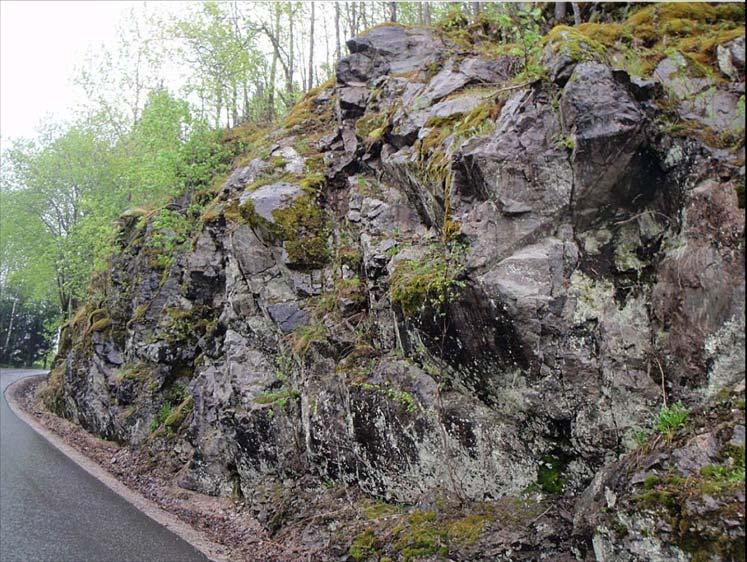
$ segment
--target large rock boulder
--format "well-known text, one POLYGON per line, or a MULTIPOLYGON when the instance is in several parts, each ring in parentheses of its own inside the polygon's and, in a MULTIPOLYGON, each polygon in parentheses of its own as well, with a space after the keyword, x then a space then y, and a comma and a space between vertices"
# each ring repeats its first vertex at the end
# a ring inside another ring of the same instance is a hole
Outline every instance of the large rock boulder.
MULTIPOLYGON (((323 482, 340 501, 366 496, 433 509, 456 504, 474 511, 457 523, 427 512, 407 523, 435 538, 433 555, 449 540, 449 557, 467 560, 573 560, 718 559, 719 540, 730 554, 743 538, 739 494, 720 477, 737 478, 744 432, 736 411, 744 399, 744 216, 737 199, 744 173, 735 154, 661 128, 663 91, 678 115, 698 110, 686 87, 710 91, 707 83, 693 82, 674 51, 660 61, 649 81, 610 67, 600 45, 563 26, 547 39, 543 58, 552 80, 506 84, 516 73, 516 59, 465 53, 433 31, 386 24, 348 42, 351 54, 337 65, 335 87, 302 102, 319 120, 307 136, 297 124, 279 129, 214 194, 188 195, 155 214, 122 217, 113 264, 102 286, 63 334, 55 405, 92 432, 155 451, 184 488, 243 499, 268 530, 278 531, 293 506, 306 536, 318 537, 317 520, 334 510, 317 502, 323 482), (696 424, 672 431, 653 429, 658 410, 685 402, 696 424), (483 537, 457 548, 454 536, 483 537)), ((365 522, 361 550, 333 547, 335 560, 377 549, 369 519, 354 517, 328 526, 338 536, 365 522)), ((405 534, 398 507, 376 505, 391 515, 386 526, 400 547, 384 546, 375 554, 402 552, 421 542, 405 534)), ((723 73, 739 67, 739 41, 721 46, 723 73)), ((739 84, 721 84, 713 95, 738 94, 739 84)), ((699 117, 716 129, 721 114, 699 117)))

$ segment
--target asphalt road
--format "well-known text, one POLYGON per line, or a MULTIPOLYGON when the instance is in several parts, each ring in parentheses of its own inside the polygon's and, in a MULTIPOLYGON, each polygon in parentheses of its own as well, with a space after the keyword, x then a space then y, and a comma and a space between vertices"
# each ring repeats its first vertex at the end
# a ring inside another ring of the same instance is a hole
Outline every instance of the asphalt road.
MULTIPOLYGON (((0 399, 0 561, 8 562, 208 562, 206 557, 180 538, 139 511, 80 468, 42 438, 10 410, 3 395, 0 399)), ((19 378, 40 372, 2 369, 0 373, 0 391, 19 378)))

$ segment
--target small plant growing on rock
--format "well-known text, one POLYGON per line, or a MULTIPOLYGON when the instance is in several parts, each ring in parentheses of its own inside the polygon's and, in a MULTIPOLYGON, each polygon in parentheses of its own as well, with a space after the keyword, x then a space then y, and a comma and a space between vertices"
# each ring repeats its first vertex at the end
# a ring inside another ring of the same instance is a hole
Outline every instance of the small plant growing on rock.
POLYGON ((679 428, 683 427, 688 417, 689 413, 686 407, 681 402, 677 402, 669 407, 665 405, 660 410, 656 423, 656 429, 668 439, 671 439, 679 428))
POLYGON ((377 552, 376 542, 376 538, 372 530, 367 530, 355 538, 350 545, 348 553, 351 558, 356 561, 366 560, 377 552))
POLYGON ((166 420, 171 415, 172 411, 172 407, 170 403, 164 403, 161 407, 155 418, 151 421, 150 429, 151 433, 156 431, 166 420))
POLYGON ((540 26, 542 19, 542 13, 540 8, 536 7, 528 10, 521 10, 514 17, 504 13, 498 16, 500 24, 511 32, 517 44, 510 54, 520 57, 522 61, 524 76, 528 78, 541 73, 542 69, 537 63, 542 41, 540 26))
POLYGON ((151 253, 153 265, 160 270, 167 270, 176 262, 176 254, 186 248, 190 240, 192 226, 188 219, 178 212, 163 208, 154 218, 152 224, 152 232, 146 244, 151 253))
POLYGON ((465 283, 457 278, 460 271, 464 252, 464 248, 456 243, 436 244, 419 259, 405 260, 397 264, 390 281, 390 295, 393 303, 399 306, 405 316, 412 316, 426 306, 441 307, 455 299, 465 283))

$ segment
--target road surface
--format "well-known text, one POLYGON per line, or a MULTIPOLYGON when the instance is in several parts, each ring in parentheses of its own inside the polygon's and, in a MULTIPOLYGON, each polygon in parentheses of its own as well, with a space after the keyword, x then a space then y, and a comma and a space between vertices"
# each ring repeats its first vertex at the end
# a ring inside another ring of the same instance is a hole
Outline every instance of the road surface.
MULTIPOLYGON (((0 561, 5 562, 208 562, 207 558, 186 542, 133 507, 62 454, 17 417, 9 408, 3 395, 0 399, 0 561)), ((2 369, 0 373, 0 392, 17 379, 40 372, 2 369)))

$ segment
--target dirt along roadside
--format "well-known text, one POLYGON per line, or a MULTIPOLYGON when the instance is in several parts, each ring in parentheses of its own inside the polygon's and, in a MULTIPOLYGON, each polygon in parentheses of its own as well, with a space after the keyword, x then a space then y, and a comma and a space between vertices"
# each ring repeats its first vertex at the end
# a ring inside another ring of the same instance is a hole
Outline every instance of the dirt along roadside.
POLYGON ((283 559, 283 554, 277 552, 278 545, 267 538, 265 532, 240 504, 228 498, 211 497, 181 489, 172 482, 173 475, 160 472, 146 453, 95 437, 79 426, 48 411, 37 397, 37 392, 47 375, 39 375, 25 378, 10 385, 5 394, 8 404, 13 412, 71 460, 148 516, 173 532, 215 562, 230 562, 265 559, 283 559))

